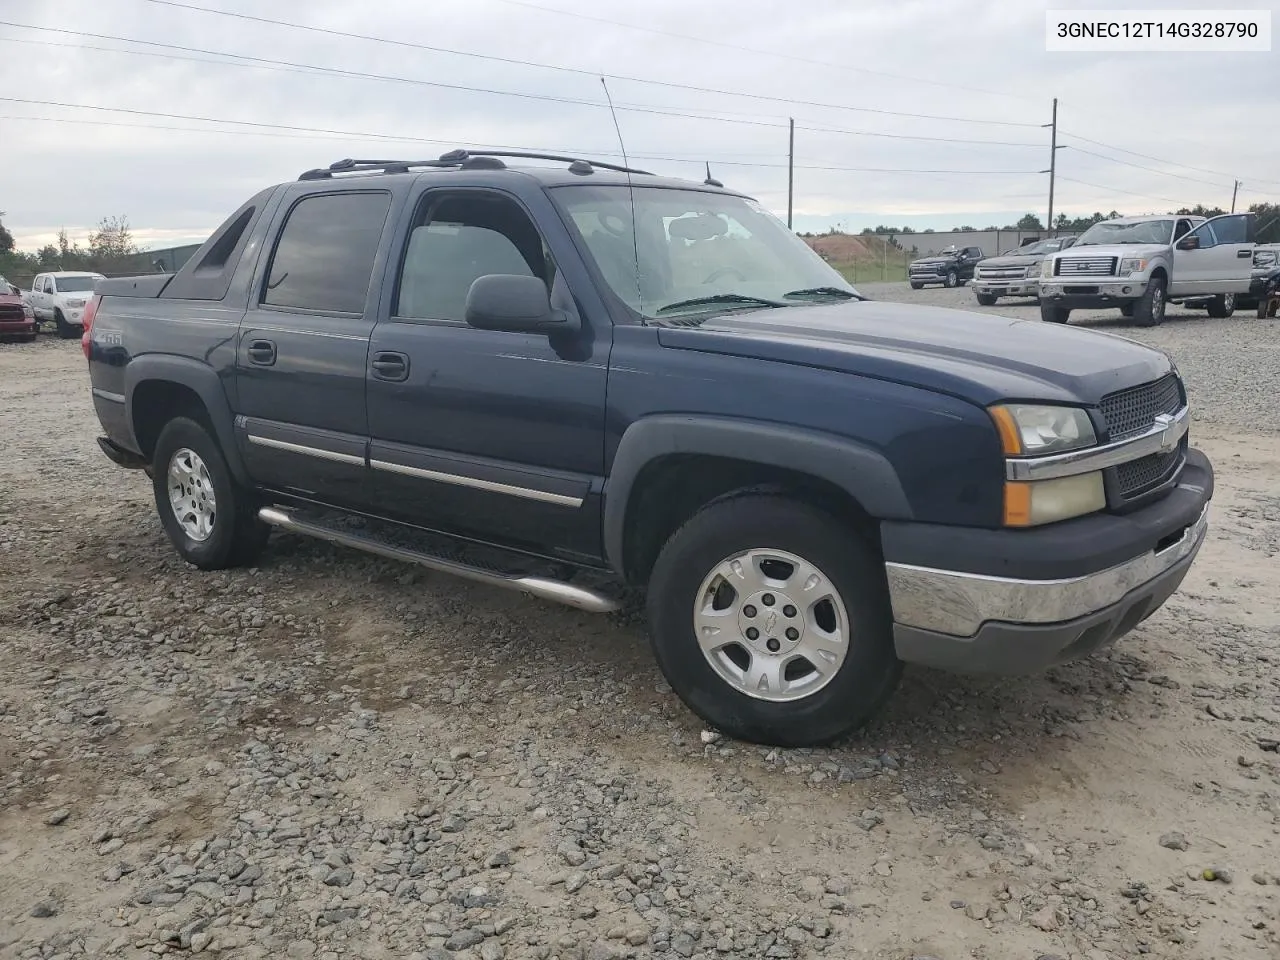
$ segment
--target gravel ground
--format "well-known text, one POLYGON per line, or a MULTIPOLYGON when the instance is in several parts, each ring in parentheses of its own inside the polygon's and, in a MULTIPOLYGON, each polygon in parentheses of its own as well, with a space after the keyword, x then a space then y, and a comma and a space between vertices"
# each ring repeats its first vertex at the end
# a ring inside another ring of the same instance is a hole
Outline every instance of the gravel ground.
MULTIPOLYGON (((1277 323, 1175 316, 1157 330, 1105 326, 1173 351, 1190 383, 1199 418, 1194 433, 1220 469, 1211 538, 1179 595, 1107 655, 1026 679, 971 679, 910 669, 882 721, 837 749, 781 751, 728 742, 701 728, 660 679, 639 624, 595 617, 301 539, 277 535, 257 569, 202 575, 179 562, 161 535, 145 476, 116 469, 101 456, 78 343, 0 346, 0 569, 8 586, 0 603, 0 958, 135 957, 191 952, 242 958, 778 958, 826 957, 925 958, 1275 958, 1280 947, 1280 445, 1275 387, 1277 323)), ((971 305, 972 293, 884 286, 865 292, 915 302, 971 305)))

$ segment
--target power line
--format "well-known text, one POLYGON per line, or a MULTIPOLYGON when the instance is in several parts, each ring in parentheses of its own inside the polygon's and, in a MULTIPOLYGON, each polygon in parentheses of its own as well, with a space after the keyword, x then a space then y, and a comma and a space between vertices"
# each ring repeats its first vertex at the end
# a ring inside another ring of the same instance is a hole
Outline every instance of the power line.
MULTIPOLYGON (((977 93, 1035 102, 1040 102, 1024 95, 961 85, 947 81, 940 81, 818 60, 705 38, 561 9, 542 6, 522 0, 496 0, 499 2, 550 14, 634 30, 659 36, 684 40, 735 51, 767 56, 794 62, 897 80, 977 93)), ((173 6, 188 6, 171 0, 147 0, 153 2, 173 6)))
POLYGON ((1101 159, 1113 163, 1147 171, 1165 176, 1202 184, 1218 187, 1222 186, 1221 181, 1210 181, 1202 178, 1190 177, 1184 175, 1161 170, 1148 166, 1105 155, 1079 147, 1069 146, 1073 152, 1101 159))
MULTIPOLYGON (((1074 139, 1121 153, 1166 164, 1177 168, 1190 170, 1231 179, 1235 178, 1239 174, 1229 174, 1221 171, 1203 168, 1187 164, 1168 161, 1167 158, 1158 157, 1134 151, 1065 131, 1061 131, 1066 135, 1074 139)), ((1280 185, 1280 181, 1271 181, 1254 177, 1249 177, 1253 182, 1280 185)))
MULTIPOLYGON (((111 48, 88 44, 0 37, 0 42, 15 43, 147 57, 230 67, 252 68, 291 73, 332 75, 344 78, 408 84, 480 93, 504 95, 607 109, 603 102, 499 90, 373 73, 196 48, 173 44, 56 28, 37 27, 0 20, 0 25, 103 39, 235 59, 233 61, 209 59, 182 54, 111 48)), ((887 139, 989 146, 1022 147, 1039 147, 1029 143, 885 133, 818 126, 797 125, 798 129, 814 132, 887 139)), ((696 113, 681 112, 648 105, 617 103, 616 108, 621 111, 786 130, 788 124, 718 115, 735 111, 696 113)))
POLYGON ((1059 174, 1059 179, 1074 183, 1091 187, 1114 193, 1120 193, 1134 196, 1145 199, 1152 199, 1179 205, 1185 205, 1185 201, 1166 197, 1141 193, 1103 185, 1064 176, 1059 174))
MULTIPOLYGON (((597 78, 601 73, 595 71, 465 51, 414 42, 316 26, 167 0, 143 0, 150 3, 197 12, 341 37, 385 44, 527 67, 552 70, 597 78)), ((1033 123, 923 114, 794 99, 622 75, 605 73, 611 79, 693 92, 737 97, 783 104, 860 112, 881 115, 954 122, 1032 128, 1040 126, 1033 123)))
MULTIPOLYGON (((152 129, 191 133, 277 137, 289 139, 342 138, 376 139, 393 142, 414 142, 456 147, 460 139, 445 140, 375 133, 259 123, 229 119, 46 101, 0 97, 0 101, 122 113, 166 119, 263 127, 268 129, 242 130, 208 129, 63 118, 34 116, 7 116, 0 119, 40 122, 75 123, 131 129, 152 129), (278 130, 294 131, 280 134, 278 130)), ((812 165, 796 165, 798 170, 937 175, 976 175, 1021 176, 1033 175, 1035 171, 1002 170, 882 168, 816 164, 812 165)), ((720 165, 760 169, 786 169, 786 162, 764 163, 695 154, 677 156, 641 152, 632 154, 638 158, 663 161, 700 164, 708 160, 720 165)), ((518 145, 487 144, 489 148, 546 152, 552 148, 518 145)), ((567 150, 587 156, 617 157, 616 150, 567 150)))

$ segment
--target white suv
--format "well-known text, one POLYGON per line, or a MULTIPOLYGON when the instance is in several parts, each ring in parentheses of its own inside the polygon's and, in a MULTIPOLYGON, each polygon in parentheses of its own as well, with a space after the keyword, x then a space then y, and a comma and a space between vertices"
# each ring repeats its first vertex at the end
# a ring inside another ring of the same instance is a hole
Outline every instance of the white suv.
POLYGON ((36 317, 37 323, 51 320, 55 322, 59 336, 66 338, 79 337, 83 331, 83 311, 88 300, 92 298, 96 282, 105 278, 101 273, 64 271, 40 274, 35 277, 31 291, 26 297, 36 317))

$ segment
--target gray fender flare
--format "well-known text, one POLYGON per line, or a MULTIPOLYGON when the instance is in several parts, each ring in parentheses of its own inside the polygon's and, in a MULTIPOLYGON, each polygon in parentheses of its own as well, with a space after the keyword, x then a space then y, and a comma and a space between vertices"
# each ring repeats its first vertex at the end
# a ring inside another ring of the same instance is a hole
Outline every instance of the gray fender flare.
POLYGON ((217 439, 233 475, 238 482, 247 485, 251 482, 242 460, 235 436, 233 415, 223 383, 214 368, 193 359, 173 355, 151 354, 133 358, 125 369, 125 408, 130 430, 135 422, 133 405, 137 386, 146 381, 164 381, 188 388, 199 396, 208 414, 217 439))
POLYGON ((664 455, 695 454, 723 457, 789 469, 828 481, 853 496, 874 519, 912 519, 909 502, 891 463, 880 452, 844 438, 784 425, 711 416, 657 415, 632 422, 621 438, 604 488, 603 541, 606 559, 616 572, 623 572, 626 513, 634 485, 645 466, 664 455))

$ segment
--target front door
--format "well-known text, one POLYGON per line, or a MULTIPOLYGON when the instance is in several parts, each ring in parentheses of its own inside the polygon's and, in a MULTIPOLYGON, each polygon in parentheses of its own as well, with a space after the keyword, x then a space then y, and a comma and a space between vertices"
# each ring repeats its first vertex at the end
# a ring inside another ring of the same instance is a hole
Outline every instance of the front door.
POLYGON ((272 232, 276 239, 265 269, 261 271, 239 330, 236 362, 237 432, 249 472, 258 483, 304 497, 353 508, 368 504, 371 494, 367 463, 367 425, 365 401, 365 371, 370 333, 376 316, 377 296, 370 301, 371 279, 385 257, 384 230, 392 204, 392 194, 385 190, 356 190, 314 193, 283 203, 272 232))
POLYGON ((1170 287, 1170 295, 1246 293, 1250 287, 1254 249, 1252 231, 1253 217, 1247 213, 1215 217, 1197 226, 1175 243, 1173 277, 1170 287), (1192 249, 1183 249, 1183 245, 1192 238, 1197 245, 1192 249))
POLYGON ((548 199, 540 192, 523 200, 496 190, 435 188, 422 194, 404 232, 400 271, 389 271, 385 313, 372 333, 368 387, 371 467, 384 512, 422 526, 574 560, 596 561, 600 556, 600 492, 603 481, 605 389, 612 327, 597 300, 575 300, 569 287, 586 290, 584 266, 548 199), (554 306, 578 313, 582 329, 562 340, 542 334, 472 329, 464 319, 469 286, 480 276, 495 274, 533 276, 546 282, 554 306), (551 225, 546 236, 536 228, 524 202, 542 207, 539 222, 551 225))

